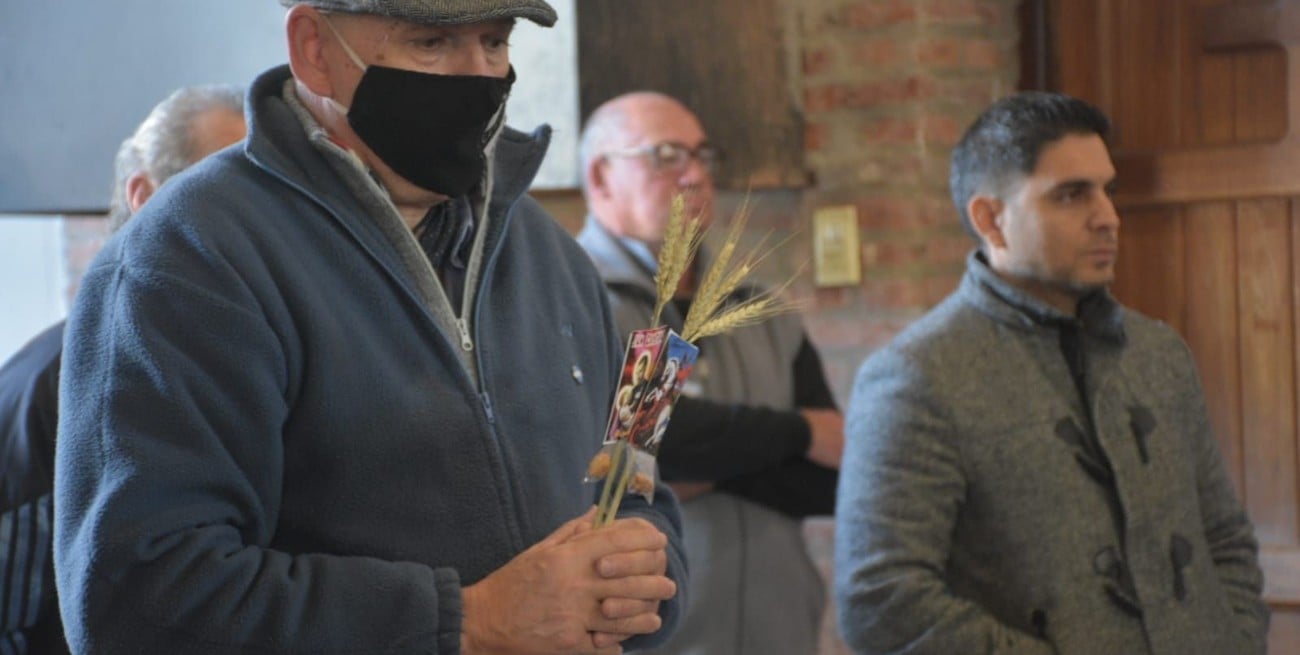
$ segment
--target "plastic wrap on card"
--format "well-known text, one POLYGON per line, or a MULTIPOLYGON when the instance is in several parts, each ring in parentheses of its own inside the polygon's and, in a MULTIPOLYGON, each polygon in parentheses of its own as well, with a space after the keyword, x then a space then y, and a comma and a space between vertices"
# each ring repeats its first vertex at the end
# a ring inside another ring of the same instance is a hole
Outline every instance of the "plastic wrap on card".
POLYGON ((615 480, 626 479, 626 489, 652 500, 656 473, 655 458, 670 420, 673 406, 698 357, 698 348, 665 327, 634 331, 629 339, 618 387, 613 401, 602 447, 589 466, 588 480, 598 480, 613 475, 615 480))

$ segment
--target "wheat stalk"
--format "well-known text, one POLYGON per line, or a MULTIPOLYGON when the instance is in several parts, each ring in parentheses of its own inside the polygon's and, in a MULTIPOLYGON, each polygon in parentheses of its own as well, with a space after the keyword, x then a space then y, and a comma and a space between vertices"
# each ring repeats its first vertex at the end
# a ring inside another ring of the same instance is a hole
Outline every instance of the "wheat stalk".
MULTIPOLYGON (((752 271, 781 244, 766 249, 767 236, 763 238, 756 248, 737 257, 740 239, 750 216, 749 201, 747 196, 731 220, 728 232, 715 258, 699 282, 680 336, 689 342, 761 322, 794 309, 793 304, 781 301, 780 294, 794 281, 793 277, 778 288, 729 305, 729 300, 752 271)), ((664 239, 659 252, 658 267, 654 280, 657 294, 651 325, 658 326, 663 309, 676 293, 681 277, 694 260, 704 236, 698 216, 686 218, 683 198, 679 195, 674 198, 664 239)), ((598 527, 612 523, 634 472, 634 456, 625 440, 616 445, 599 502, 594 525, 598 527)))
POLYGON ((764 295, 724 308, 702 323, 690 337, 683 335, 684 339, 691 341, 717 335, 742 327, 759 323, 790 310, 778 297, 765 294, 764 295))
POLYGON ((740 238, 751 214, 747 197, 732 219, 729 230, 717 257, 700 283, 683 327, 682 338, 690 342, 763 321, 794 309, 789 304, 781 301, 778 296, 794 279, 789 280, 774 292, 766 292, 756 297, 728 305, 728 301, 753 270, 786 240, 770 248, 766 247, 768 236, 763 237, 755 248, 736 258, 740 238))
POLYGON ((698 331, 698 327, 717 311, 734 288, 726 288, 723 282, 733 277, 729 274, 731 262, 739 243, 740 237, 749 215, 747 198, 733 218, 727 235, 714 260, 698 285, 689 311, 683 326, 682 338, 692 341, 687 335, 698 331))
POLYGON ((658 267, 654 279, 656 290, 656 304, 652 315, 651 326, 659 325, 663 308, 674 297, 682 276, 697 252, 703 236, 698 216, 685 217, 684 198, 680 193, 673 198, 671 211, 658 258, 658 267))

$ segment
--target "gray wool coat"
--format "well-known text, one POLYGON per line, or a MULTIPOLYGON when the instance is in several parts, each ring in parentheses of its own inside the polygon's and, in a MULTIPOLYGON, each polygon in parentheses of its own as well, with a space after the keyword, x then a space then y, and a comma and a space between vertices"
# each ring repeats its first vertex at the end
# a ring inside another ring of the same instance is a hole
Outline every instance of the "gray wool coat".
POLYGON ((856 654, 1011 655, 1245 655, 1264 652, 1269 611, 1261 599, 1262 579, 1252 527, 1232 488, 1210 429, 1193 359, 1184 342, 1167 326, 1122 307, 1103 291, 1083 301, 1077 322, 1001 281, 974 252, 959 290, 864 363, 857 377, 846 421, 847 440, 837 505, 836 590, 841 631, 856 654), (1087 407, 1063 355, 1061 332, 1073 325, 1082 335, 1087 407))

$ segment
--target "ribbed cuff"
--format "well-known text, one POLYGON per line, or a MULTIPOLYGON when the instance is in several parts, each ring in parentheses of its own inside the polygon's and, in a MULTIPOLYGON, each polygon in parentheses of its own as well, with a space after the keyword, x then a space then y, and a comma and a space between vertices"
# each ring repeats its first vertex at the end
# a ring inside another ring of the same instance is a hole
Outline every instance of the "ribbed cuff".
POLYGON ((461 637, 463 618, 463 601, 458 573, 454 569, 446 568, 434 569, 434 581, 438 600, 437 611, 437 655, 460 655, 461 637))

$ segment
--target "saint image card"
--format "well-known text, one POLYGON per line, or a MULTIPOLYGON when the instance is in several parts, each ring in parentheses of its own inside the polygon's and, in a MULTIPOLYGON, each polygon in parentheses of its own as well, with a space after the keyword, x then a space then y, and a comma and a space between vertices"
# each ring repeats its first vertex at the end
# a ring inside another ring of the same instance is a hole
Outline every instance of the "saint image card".
POLYGON ((605 434, 604 444, 629 438, 638 413, 653 383, 653 376, 658 367, 669 330, 666 326, 636 331, 630 335, 621 371, 620 379, 613 402, 605 434))

